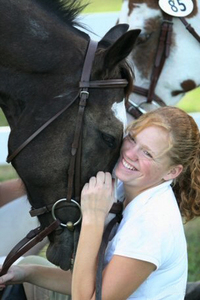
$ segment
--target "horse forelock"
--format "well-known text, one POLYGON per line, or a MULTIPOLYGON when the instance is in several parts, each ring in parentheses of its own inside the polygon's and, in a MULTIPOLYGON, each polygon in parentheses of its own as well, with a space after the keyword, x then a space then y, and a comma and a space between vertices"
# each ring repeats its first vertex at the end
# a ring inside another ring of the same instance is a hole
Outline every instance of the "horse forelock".
POLYGON ((72 26, 77 25, 81 27, 81 26, 76 19, 77 17, 87 5, 87 4, 81 5, 82 0, 66 0, 62 1, 58 0, 34 0, 35 2, 41 6, 47 11, 51 12, 59 17, 59 19, 72 26))

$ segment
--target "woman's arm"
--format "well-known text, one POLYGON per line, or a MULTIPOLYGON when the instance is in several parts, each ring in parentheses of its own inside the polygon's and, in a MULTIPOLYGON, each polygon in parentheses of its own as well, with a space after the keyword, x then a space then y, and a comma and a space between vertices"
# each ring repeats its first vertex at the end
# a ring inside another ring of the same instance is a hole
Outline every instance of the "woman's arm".
POLYGON ((74 300, 78 300, 91 299, 95 291, 95 281, 97 265, 97 258, 102 238, 104 227, 105 219, 111 207, 114 200, 112 178, 109 173, 98 172, 97 176, 90 179, 89 183, 85 185, 82 191, 81 198, 82 215, 83 215, 81 230, 76 256, 73 273, 72 286, 72 296, 74 300))
MULTIPOLYGON (((126 257, 114 255, 110 262, 105 269, 103 273, 102 292, 102 300, 126 300, 147 278, 156 268, 154 264, 144 261, 126 257)), ((95 297, 91 299, 95 300, 95 297)))
POLYGON ((72 276, 70 271, 64 271, 56 267, 49 267, 36 265, 26 264, 28 265, 13 266, 9 269, 8 273, 0 277, 0 289, 5 288, 6 285, 12 284, 16 284, 26 282, 51 290, 57 292, 64 294, 71 294, 71 280, 72 276))
POLYGON ((74 300, 82 300, 87 299, 87 300, 91 299, 95 291, 97 264, 98 252, 100 247, 104 226, 104 222, 99 216, 95 216, 93 221, 83 217, 81 233, 80 235, 73 273, 72 288, 72 295, 74 300))
MULTIPOLYGON (((97 267, 97 258, 103 233, 105 219, 113 202, 112 181, 110 174, 101 172, 98 172, 96 179, 94 178, 84 187, 81 198, 83 218, 80 236, 75 262, 72 283, 72 292, 73 300, 95 300, 96 273, 97 267)), ((124 300, 134 292, 151 273, 155 270, 155 266, 151 263, 121 256, 116 255, 115 254, 103 273, 102 294, 102 300, 124 300)))
POLYGON ((0 183, 0 207, 12 201, 17 198, 22 196, 26 194, 25 188, 22 181, 18 178, 19 179, 14 179, 5 181, 0 183))

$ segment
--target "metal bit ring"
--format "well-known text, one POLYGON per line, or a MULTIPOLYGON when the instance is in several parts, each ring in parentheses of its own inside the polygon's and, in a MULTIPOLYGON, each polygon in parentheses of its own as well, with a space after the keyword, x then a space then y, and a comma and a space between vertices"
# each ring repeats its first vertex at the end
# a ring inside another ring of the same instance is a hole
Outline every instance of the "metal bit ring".
MULTIPOLYGON (((80 207, 79 203, 72 199, 70 201, 77 205, 80 211, 80 216, 78 220, 74 223, 70 222, 65 223, 67 224, 61 222, 60 225, 69 229, 69 230, 73 230, 73 227, 79 224, 82 218, 81 205, 80 207)), ((57 219, 55 213, 55 208, 58 204, 62 202, 67 201, 67 199, 66 198, 62 198, 55 202, 53 206, 52 207, 52 216, 54 219, 55 220, 57 219)))

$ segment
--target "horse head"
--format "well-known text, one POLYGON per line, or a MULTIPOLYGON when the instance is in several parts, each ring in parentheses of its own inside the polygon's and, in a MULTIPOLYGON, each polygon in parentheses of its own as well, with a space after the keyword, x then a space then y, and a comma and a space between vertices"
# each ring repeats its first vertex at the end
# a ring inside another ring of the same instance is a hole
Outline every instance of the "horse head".
MULTIPOLYGON (((0 48, 0 103, 11 128, 11 133, 9 139, 9 153, 11 154, 39 128, 71 102, 68 108, 19 152, 11 162, 26 186, 29 201, 34 209, 39 209, 53 204, 60 199, 66 198, 69 190, 68 183, 68 176, 73 140, 75 134, 79 101, 79 83, 89 41, 88 35, 74 27, 74 18, 80 7, 75 6, 75 1, 68 1, 67 7, 57 1, 44 1, 23 0, 19 2, 2 0, 0 4, 2 17, 0 23, 0 31, 2 38, 0 48)), ((113 88, 90 88, 82 126, 81 140, 82 144, 81 165, 80 188, 94 175, 100 170, 111 172, 117 160, 125 126, 125 110, 124 99, 131 87, 132 81, 132 76, 125 59, 130 53, 140 31, 127 31, 128 25, 118 25, 109 31, 99 43, 94 59, 90 81, 126 78, 129 83, 127 89, 117 86, 113 88)), ((75 251, 79 233, 80 224, 72 231, 65 227, 60 227, 49 235, 50 244, 47 251, 47 257, 51 262, 65 270, 69 269, 72 255, 75 251)), ((80 210, 71 202, 66 205, 62 203, 56 207, 56 217, 65 224, 69 221, 75 223, 80 216, 80 210)), ((54 220, 51 211, 38 215, 41 225, 44 229, 54 220)), ((72 199, 75 194, 72 190, 72 199)))
MULTIPOLYGON (((179 17, 174 16, 169 20, 169 16, 161 9, 157 0, 150 1, 124 0, 119 19, 119 23, 128 23, 131 29, 140 29, 141 33, 133 50, 130 56, 130 61, 134 69, 135 77, 134 85, 149 90, 152 80, 158 80, 155 86, 155 94, 164 101, 166 105, 175 105, 183 97, 185 93, 195 88, 200 85, 200 71, 197 65, 197 61, 200 54, 199 41, 194 38, 191 33, 187 30, 179 17), (164 28, 165 32, 162 32, 161 27, 171 23, 170 31, 172 30, 171 34, 166 32, 166 27, 164 28), (159 64, 162 65, 164 61, 160 75, 158 70, 159 64), (164 43, 166 43, 166 47, 164 50, 164 43), (152 71, 155 70, 155 77, 152 71)), ((193 0, 193 11, 184 18, 194 29, 199 36, 200 34, 200 25, 199 21, 200 13, 200 2, 197 0, 193 0)), ((133 93, 130 101, 146 110, 151 110, 157 108, 151 104, 146 104, 147 95, 143 96, 139 94, 133 93)), ((178 0, 178 4, 174 3, 176 9, 184 9, 185 5, 178 0)), ((173 0, 169 5, 173 5, 173 0)))

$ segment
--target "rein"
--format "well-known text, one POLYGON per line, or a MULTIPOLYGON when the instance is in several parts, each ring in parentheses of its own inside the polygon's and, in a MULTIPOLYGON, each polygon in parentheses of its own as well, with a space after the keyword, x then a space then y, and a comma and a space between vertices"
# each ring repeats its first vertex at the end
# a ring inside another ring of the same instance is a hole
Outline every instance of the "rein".
MULTIPOLYGON (((68 188, 66 198, 59 199, 54 203, 37 209, 33 208, 30 212, 31 216, 36 216, 51 212, 54 220, 47 228, 43 229, 40 227, 30 231, 25 238, 18 243, 11 251, 6 258, 2 267, 0 274, 0 276, 6 274, 10 266, 22 255, 60 226, 66 227, 73 232, 75 226, 79 224, 81 220, 80 191, 81 158, 81 140, 83 120, 85 109, 89 95, 89 88, 119 88, 126 87, 129 82, 125 79, 114 79, 90 81, 91 70, 96 51, 98 44, 99 43, 91 40, 90 39, 87 51, 83 67, 81 79, 79 83, 79 93, 61 110, 45 123, 26 140, 12 153, 7 157, 7 162, 11 162, 18 154, 50 124, 60 116, 65 111, 79 98, 79 103, 76 126, 73 140, 71 148, 71 157, 68 172, 68 188), (65 224, 60 222, 55 215, 55 208, 60 202, 73 203, 80 209, 80 217, 74 224, 70 221, 65 224), (73 186, 75 190, 75 200, 71 198, 73 191, 73 186)), ((122 203, 118 202, 119 203, 114 203, 110 211, 118 216, 122 210, 122 203)), ((120 219, 117 217, 113 219, 115 223, 120 219)), ((97 299, 102 299, 100 297, 97 292, 97 299)))
MULTIPOLYGON (((172 21, 173 17, 163 12, 164 18, 162 22, 159 40, 151 76, 149 89, 148 89, 134 85, 133 89, 133 93, 146 97, 147 100, 139 104, 137 104, 132 100, 127 101, 126 108, 128 113, 129 113, 135 118, 137 118, 146 112, 141 106, 142 104, 147 103, 152 103, 155 107, 166 106, 165 102, 159 97, 155 93, 156 86, 160 77, 162 71, 164 66, 164 64, 169 55, 171 43, 171 39, 173 27, 173 23, 172 21)), ((191 25, 187 22, 185 18, 179 17, 180 20, 193 37, 200 43, 200 37, 191 25)))

